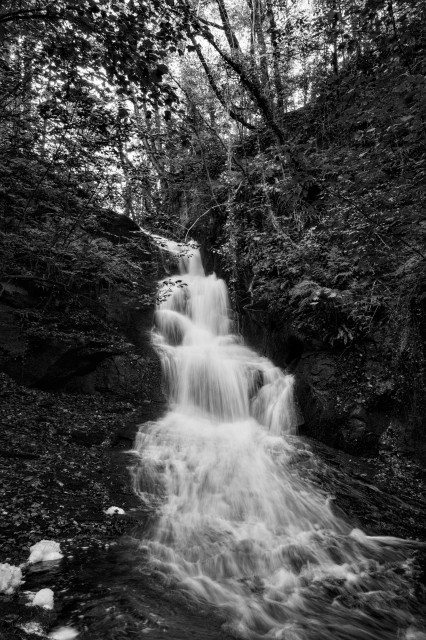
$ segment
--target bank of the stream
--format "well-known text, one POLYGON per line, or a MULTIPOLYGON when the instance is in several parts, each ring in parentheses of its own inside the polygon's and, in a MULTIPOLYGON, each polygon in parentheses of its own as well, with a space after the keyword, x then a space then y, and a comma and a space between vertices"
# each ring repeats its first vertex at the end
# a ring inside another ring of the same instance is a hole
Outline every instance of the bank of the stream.
POLYGON ((43 539, 59 541, 64 556, 63 560, 32 565, 23 569, 24 583, 14 595, 0 595, 0 640, 32 640, 59 627, 71 625, 79 631, 81 639, 94 640, 131 637, 137 632, 148 633, 154 638, 219 638, 221 621, 212 619, 210 612, 191 607, 146 568, 146 560, 137 540, 151 514, 144 509, 133 491, 129 469, 134 461, 129 453, 139 424, 159 417, 164 408, 162 402, 145 399, 124 401, 104 394, 86 395, 28 389, 1 373, 2 392, 0 468, 1 480, 0 561, 20 565, 28 560, 30 546, 43 539), (53 589, 55 606, 53 611, 28 606, 27 591, 36 592, 43 588, 53 589), (123 515, 108 515, 104 512, 113 505, 126 511, 123 515))
MULTIPOLYGON (((121 397, 112 393, 74 394, 57 391, 46 391, 21 385, 5 374, 1 374, 1 398, 0 473, 1 479, 0 562, 18 566, 27 561, 30 547, 41 540, 54 540, 60 543, 65 559, 51 571, 48 564, 23 569, 24 583, 16 595, 0 595, 0 639, 33 637, 24 631, 25 623, 41 621, 46 631, 53 625, 60 609, 58 590, 64 587, 64 579, 57 581, 76 556, 87 563, 94 553, 102 553, 126 533, 133 531, 144 517, 144 513, 132 489, 128 468, 133 461, 129 454, 138 424, 149 419, 156 419, 164 409, 160 393, 149 397, 121 397), (28 608, 22 593, 34 585, 34 569, 40 581, 55 593, 55 611, 48 614, 39 608, 28 608), (106 511, 112 505, 124 510, 124 515, 107 515, 106 511)), ((160 380, 155 366, 151 372, 151 384, 160 390, 160 380)))

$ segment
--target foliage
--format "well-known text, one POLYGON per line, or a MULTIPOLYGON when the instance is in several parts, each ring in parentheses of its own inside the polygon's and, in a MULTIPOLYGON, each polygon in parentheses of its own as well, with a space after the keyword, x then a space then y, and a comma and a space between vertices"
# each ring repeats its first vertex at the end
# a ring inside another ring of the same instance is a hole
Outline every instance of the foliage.
MULTIPOLYGON (((144 250, 135 242, 122 246, 114 245, 105 234, 102 221, 111 208, 129 212, 127 197, 129 178, 126 146, 135 138, 136 123, 129 118, 129 100, 144 100, 147 118, 154 108, 163 115, 177 100, 175 93, 162 79, 167 70, 165 58, 176 49, 179 37, 179 16, 170 16, 170 6, 154 2, 87 0, 83 2, 36 0, 2 2, 0 13, 0 196, 1 242, 0 276, 3 282, 25 282, 43 294, 44 303, 54 304, 61 300, 75 301, 82 295, 89 298, 107 288, 121 286, 145 297, 147 289, 137 270, 147 272, 144 250)), ((149 175, 139 180, 138 187, 151 180, 149 175)))
POLYGON ((4 48, 9 48, 19 42, 24 64, 31 51, 24 49, 27 42, 32 43, 31 54, 36 53, 36 63, 50 65, 59 76, 68 62, 77 74, 78 67, 85 65, 98 72, 106 72, 110 80, 123 92, 129 92, 132 83, 153 94, 160 91, 158 84, 167 69, 162 61, 169 52, 175 51, 181 25, 170 13, 170 5, 161 3, 157 0, 151 2, 116 0, 112 2, 105 0, 85 0, 81 1, 63 0, 53 3, 48 0, 5 0, 0 13, 0 27, 4 48))

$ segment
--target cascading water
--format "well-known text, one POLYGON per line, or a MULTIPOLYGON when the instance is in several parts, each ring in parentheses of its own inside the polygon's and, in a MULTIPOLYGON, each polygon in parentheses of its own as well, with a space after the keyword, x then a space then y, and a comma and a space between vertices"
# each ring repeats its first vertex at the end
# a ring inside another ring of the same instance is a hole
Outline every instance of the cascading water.
POLYGON ((414 617, 410 614, 411 564, 404 560, 403 542, 390 538, 368 537, 334 515, 325 495, 302 480, 293 461, 295 457, 294 435, 297 424, 297 411, 293 395, 293 379, 242 344, 240 339, 230 333, 229 305, 225 283, 214 275, 205 276, 198 251, 194 249, 192 256, 181 260, 181 275, 167 280, 175 285, 156 311, 154 341, 161 356, 171 409, 159 422, 142 425, 135 447, 141 459, 135 470, 135 489, 145 502, 157 500, 159 515, 145 544, 154 567, 194 598, 216 605, 229 621, 226 629, 236 637, 296 640, 392 640, 426 637, 414 628, 414 617))

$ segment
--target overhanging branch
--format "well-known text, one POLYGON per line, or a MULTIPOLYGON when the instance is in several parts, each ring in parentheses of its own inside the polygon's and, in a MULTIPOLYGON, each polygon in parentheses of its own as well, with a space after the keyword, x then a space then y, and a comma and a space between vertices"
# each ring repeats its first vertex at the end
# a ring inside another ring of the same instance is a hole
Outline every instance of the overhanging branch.
POLYGON ((198 57, 205 72, 210 85, 220 103, 227 112, 231 118, 251 130, 256 130, 256 127, 248 122, 231 108, 227 106, 226 102, 222 93, 215 80, 207 62, 204 57, 200 46, 192 33, 190 37, 192 43, 196 51, 198 57))

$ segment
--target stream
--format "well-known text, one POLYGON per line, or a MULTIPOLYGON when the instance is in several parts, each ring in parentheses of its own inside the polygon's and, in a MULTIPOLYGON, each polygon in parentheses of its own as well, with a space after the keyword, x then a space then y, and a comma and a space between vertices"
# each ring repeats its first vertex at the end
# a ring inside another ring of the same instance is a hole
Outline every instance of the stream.
POLYGON ((159 421, 141 426, 134 448, 140 460, 133 470, 134 487, 143 505, 157 513, 146 529, 140 548, 148 564, 162 582, 198 607, 209 606, 219 612, 225 622, 221 629, 236 638, 291 640, 412 640, 426 637, 416 628, 413 600, 413 564, 409 557, 414 543, 390 537, 367 535, 336 513, 325 492, 303 478, 295 461, 300 454, 312 455, 296 437, 298 411, 293 392, 293 378, 251 350, 231 331, 230 310, 226 284, 214 275, 205 276, 198 251, 194 249, 191 256, 180 259, 180 275, 165 280, 156 314, 154 340, 162 362, 170 409, 159 421))

